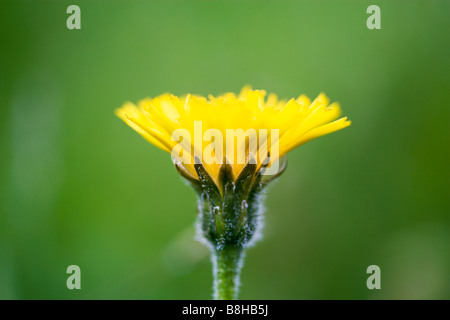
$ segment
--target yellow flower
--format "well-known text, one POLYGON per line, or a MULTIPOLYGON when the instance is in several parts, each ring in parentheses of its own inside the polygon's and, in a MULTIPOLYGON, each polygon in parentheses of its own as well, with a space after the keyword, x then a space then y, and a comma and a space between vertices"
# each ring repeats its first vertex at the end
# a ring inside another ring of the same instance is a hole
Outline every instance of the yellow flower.
MULTIPOLYGON (((216 184, 221 166, 220 162, 207 164, 204 160, 204 152, 211 154, 211 149, 205 150, 211 144, 215 147, 226 146, 227 129, 240 130, 246 131, 253 128, 256 132, 256 138, 260 143, 254 148, 249 147, 249 137, 230 149, 226 149, 223 154, 232 165, 232 173, 235 180, 245 165, 240 159, 244 158, 248 161, 250 152, 255 155, 262 150, 270 153, 276 143, 278 154, 271 154, 270 161, 272 163, 286 154, 293 149, 311 140, 346 127, 351 123, 346 117, 340 118, 341 110, 338 103, 329 104, 329 100, 323 93, 311 102, 307 96, 301 95, 297 99, 281 100, 274 94, 270 94, 265 98, 266 94, 265 90, 253 90, 246 85, 237 97, 234 93, 228 93, 215 97, 211 95, 207 98, 190 94, 180 97, 169 94, 164 94, 154 98, 150 98, 140 101, 138 105, 128 102, 115 111, 117 115, 152 144, 169 153, 178 145, 182 145, 182 152, 177 152, 184 167, 194 179, 198 179, 197 173, 194 167, 194 158, 198 157, 216 184), (209 129, 215 129, 222 133, 223 141, 215 140, 211 138, 205 142, 205 133, 209 129), (184 129, 190 134, 190 138, 177 139, 172 136, 177 129, 184 129), (194 142, 197 134, 195 124, 201 122, 200 137, 203 141, 200 146, 194 142), (276 140, 269 134, 275 128, 278 132, 276 140), (268 133, 266 139, 261 136, 265 128, 268 133)), ((263 161, 263 157, 256 157, 258 167, 263 161)), ((213 147, 212 156, 218 151, 213 147)))
POLYGON ((261 237, 263 206, 263 190, 272 180, 283 172, 285 164, 278 168, 279 159, 295 148, 313 139, 349 126, 350 122, 346 117, 340 118, 341 110, 337 103, 330 104, 326 96, 322 93, 312 102, 304 95, 288 101, 279 100, 275 94, 269 94, 266 100, 265 90, 253 90, 245 86, 237 97, 234 93, 227 93, 217 97, 211 96, 207 98, 189 94, 180 98, 170 94, 164 94, 155 98, 141 100, 137 106, 129 102, 116 110, 116 114, 151 143, 171 154, 177 169, 182 176, 188 179, 198 195, 197 235, 210 247, 213 264, 214 292, 215 299, 237 299, 240 272, 245 250, 261 237))

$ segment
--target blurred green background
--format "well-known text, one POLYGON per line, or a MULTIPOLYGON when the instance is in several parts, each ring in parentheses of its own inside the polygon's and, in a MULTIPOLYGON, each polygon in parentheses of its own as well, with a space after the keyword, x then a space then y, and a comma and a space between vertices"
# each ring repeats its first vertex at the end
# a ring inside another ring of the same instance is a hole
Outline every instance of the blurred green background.
POLYGON ((211 267, 205 247, 193 240, 193 227, 196 216, 196 196, 175 172, 169 156, 148 143, 112 114, 126 100, 135 101, 169 91, 178 95, 190 92, 203 95, 237 91, 246 83, 289 98, 304 93, 312 97, 323 91, 334 101, 338 101, 353 123, 351 127, 312 142, 290 153, 288 170, 267 194, 265 238, 249 251, 242 275, 241 299, 450 299, 449 137, 450 1, 89 1, 0 1, 0 100, 1 112, 0 299, 211 299, 211 267), (81 268, 81 290, 66 289, 66 268, 73 263, 81 268), (367 266, 374 264, 381 267, 382 290, 367 290, 367 266), (368 30, 366 8, 373 3, 381 6, 381 30, 368 30), (81 30, 66 29, 67 7, 72 4, 81 6, 81 30))

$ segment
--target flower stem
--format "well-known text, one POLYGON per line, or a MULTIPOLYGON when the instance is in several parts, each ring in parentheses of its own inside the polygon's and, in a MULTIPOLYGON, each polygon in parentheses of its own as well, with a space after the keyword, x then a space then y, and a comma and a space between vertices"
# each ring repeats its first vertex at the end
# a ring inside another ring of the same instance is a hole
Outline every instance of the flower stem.
POLYGON ((227 246, 221 249, 213 249, 212 253, 214 285, 214 299, 219 300, 232 300, 237 299, 240 281, 240 273, 244 256, 243 247, 227 246))

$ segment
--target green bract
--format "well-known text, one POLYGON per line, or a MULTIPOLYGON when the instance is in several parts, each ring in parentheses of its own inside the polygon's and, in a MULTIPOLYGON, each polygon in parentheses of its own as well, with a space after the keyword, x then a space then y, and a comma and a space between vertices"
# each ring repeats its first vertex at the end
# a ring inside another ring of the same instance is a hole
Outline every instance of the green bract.
POLYGON ((192 177, 179 163, 175 163, 177 170, 191 183, 198 195, 198 214, 197 229, 198 235, 209 247, 212 253, 212 259, 215 279, 214 290, 216 299, 236 299, 239 283, 239 276, 245 249, 258 239, 262 225, 263 192, 268 183, 280 175, 286 168, 287 163, 284 158, 280 167, 276 174, 271 176, 263 174, 267 166, 262 166, 258 169, 254 157, 250 155, 246 164, 237 178, 233 180, 232 167, 225 159, 221 165, 217 184, 196 157, 194 166, 198 176, 198 180, 192 177))

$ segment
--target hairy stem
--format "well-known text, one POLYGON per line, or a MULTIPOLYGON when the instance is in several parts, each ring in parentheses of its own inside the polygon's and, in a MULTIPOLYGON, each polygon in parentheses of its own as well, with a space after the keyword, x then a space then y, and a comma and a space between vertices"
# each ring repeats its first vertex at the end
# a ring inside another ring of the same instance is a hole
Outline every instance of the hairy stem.
POLYGON ((242 247, 226 246, 224 248, 218 249, 213 249, 212 254, 214 285, 214 299, 219 300, 232 300, 237 299, 240 281, 240 272, 242 267, 244 255, 244 250, 242 247))

